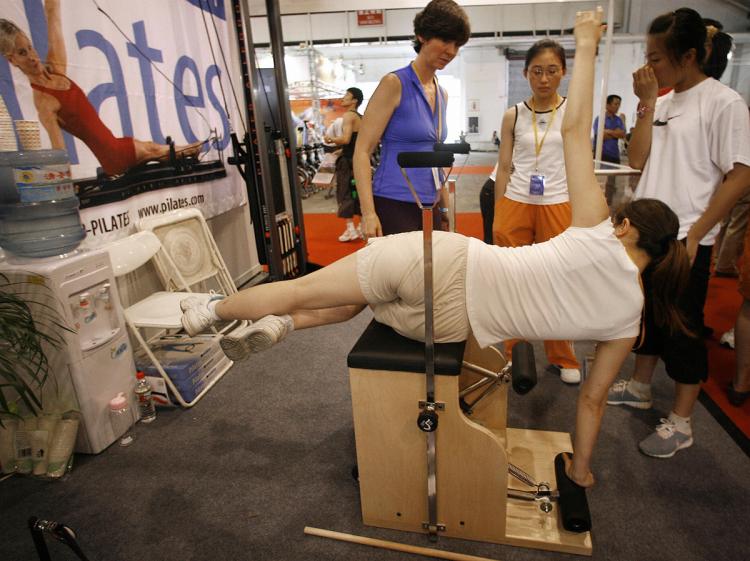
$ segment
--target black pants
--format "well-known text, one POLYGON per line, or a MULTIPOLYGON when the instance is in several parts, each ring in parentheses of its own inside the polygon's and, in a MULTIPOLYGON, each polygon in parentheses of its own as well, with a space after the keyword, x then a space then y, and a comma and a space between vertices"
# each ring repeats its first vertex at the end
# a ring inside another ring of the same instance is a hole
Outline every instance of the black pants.
POLYGON ((338 206, 337 215, 341 218, 350 219, 355 215, 361 215, 359 200, 356 194, 356 188, 352 185, 353 173, 353 169, 352 160, 345 156, 340 156, 336 162, 336 170, 335 174, 336 180, 336 195, 338 206))
POLYGON ((693 337, 680 333, 671 334, 665 327, 656 325, 653 315, 653 306, 650 274, 646 271, 642 277, 645 296, 644 317, 644 327, 645 331, 643 343, 635 352, 642 355, 658 356, 664 361, 667 374, 677 382, 685 384, 696 384, 708 378, 708 364, 707 349, 701 334, 703 323, 703 310, 707 294, 712 246, 699 246, 695 261, 690 271, 688 286, 678 304, 689 327, 695 333, 693 337))
MULTIPOLYGON (((605 188, 605 198, 611 214, 614 213, 613 202, 616 191, 616 176, 607 176, 605 188)), ((617 164, 621 163, 619 156, 615 158, 606 155, 602 155, 602 161, 617 164)))
MULTIPOLYGON (((375 196, 373 198, 376 213, 380 221, 383 235, 388 235, 398 233, 413 231, 421 231, 423 227, 422 210, 418 207, 416 203, 411 203, 375 196)), ((441 218, 437 204, 433 210, 433 230, 439 230, 441 227, 441 218)))
POLYGON ((495 191, 495 181, 490 178, 488 178, 480 190, 479 201, 483 224, 483 241, 488 244, 493 244, 492 226, 494 219, 495 191))

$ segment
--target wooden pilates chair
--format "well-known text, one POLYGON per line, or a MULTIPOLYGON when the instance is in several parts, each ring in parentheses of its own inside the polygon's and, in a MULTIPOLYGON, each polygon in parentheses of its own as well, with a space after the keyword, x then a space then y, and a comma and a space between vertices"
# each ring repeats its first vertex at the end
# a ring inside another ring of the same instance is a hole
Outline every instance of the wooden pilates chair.
MULTIPOLYGON (((493 348, 481 349, 473 338, 464 343, 435 345, 435 402, 438 406, 435 450, 437 535, 586 555, 592 555, 591 533, 565 531, 556 489, 555 458, 559 452, 573 450, 568 433, 508 428, 506 424, 509 377, 502 354, 493 348), (534 485, 525 485, 517 476, 534 485), (478 385, 486 377, 492 381, 478 385), (482 400, 470 406, 483 393, 482 400)), ((424 344, 402 337, 389 328, 373 320, 348 355, 362 516, 365 525, 430 534, 426 433, 417 425, 421 402, 426 401, 424 344)))
POLYGON ((511 366, 495 348, 480 349, 473 336, 464 343, 434 344, 432 318, 432 209, 421 203, 403 168, 418 167, 451 167, 454 158, 438 153, 400 153, 397 160, 423 214, 425 278, 425 344, 402 337, 390 328, 373 321, 348 355, 362 516, 366 525, 429 534, 432 540, 442 536, 522 546, 591 556, 590 519, 584 491, 565 476, 561 452, 573 450, 568 433, 507 428, 507 394, 512 371, 514 389, 523 394, 535 383, 536 369, 530 344, 524 341, 515 346, 511 366))

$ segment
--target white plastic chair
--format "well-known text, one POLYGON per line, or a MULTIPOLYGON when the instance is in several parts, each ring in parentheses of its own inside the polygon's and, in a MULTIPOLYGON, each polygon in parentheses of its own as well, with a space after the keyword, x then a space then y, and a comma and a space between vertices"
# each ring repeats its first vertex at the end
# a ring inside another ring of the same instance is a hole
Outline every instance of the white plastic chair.
POLYGON ((190 208, 170 212, 140 220, 136 226, 139 231, 152 231, 159 239, 164 250, 163 255, 170 257, 171 261, 167 261, 160 255, 155 256, 155 264, 159 275, 167 290, 186 290, 186 286, 175 285, 181 276, 189 287, 200 286, 202 292, 213 290, 225 295, 235 294, 237 290, 203 215, 198 209, 190 208), (170 268, 173 263, 180 275, 175 275, 170 268))
MULTIPOLYGON (((208 299, 210 295, 206 293, 193 293, 189 282, 181 274, 179 268, 164 249, 158 237, 153 232, 146 230, 112 242, 104 246, 109 254, 115 276, 119 278, 138 269, 153 260, 165 287, 170 288, 181 287, 184 291, 166 290, 156 291, 124 308, 124 317, 130 331, 162 377, 179 403, 185 407, 191 407, 214 385, 234 363, 227 359, 227 364, 192 400, 186 401, 152 350, 151 345, 163 335, 182 330, 180 301, 192 295, 208 299), (157 330, 157 335, 145 336, 144 329, 157 330)), ((217 338, 221 335, 214 330, 214 334, 217 338)))

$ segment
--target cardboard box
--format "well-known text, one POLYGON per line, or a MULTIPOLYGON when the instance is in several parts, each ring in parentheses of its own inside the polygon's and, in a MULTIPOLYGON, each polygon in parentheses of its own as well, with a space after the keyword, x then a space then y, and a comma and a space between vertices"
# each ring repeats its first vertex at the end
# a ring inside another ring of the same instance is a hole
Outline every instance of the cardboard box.
MULTIPOLYGON (((218 339, 209 335, 200 335, 193 337, 183 334, 162 337, 151 345, 152 351, 184 401, 191 401, 214 379, 229 368, 232 364, 220 348, 218 339)), ((166 405, 168 401, 176 401, 169 391, 158 370, 143 350, 135 356, 136 369, 144 371, 148 378, 156 378, 159 382, 152 382, 152 391, 157 404, 166 405)))

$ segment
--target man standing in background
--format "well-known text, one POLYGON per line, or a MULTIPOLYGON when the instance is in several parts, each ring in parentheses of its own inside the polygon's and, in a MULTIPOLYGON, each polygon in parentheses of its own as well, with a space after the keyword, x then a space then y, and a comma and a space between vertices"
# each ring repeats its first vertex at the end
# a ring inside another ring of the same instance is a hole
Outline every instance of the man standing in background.
MULTIPOLYGON (((603 146, 601 159, 606 162, 620 164, 620 160, 619 139, 624 138, 626 133, 625 126, 622 119, 618 114, 621 102, 621 97, 612 93, 607 98, 605 119, 603 135, 603 146)), ((616 189, 616 176, 608 176, 605 191, 605 195, 608 206, 612 209, 613 200, 616 189)), ((593 145, 595 150, 597 141, 598 123, 598 116, 593 122, 594 136, 593 145)))

